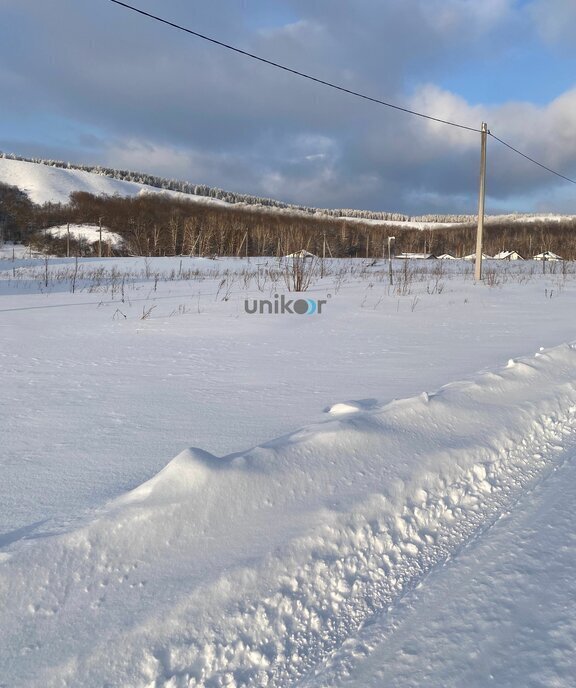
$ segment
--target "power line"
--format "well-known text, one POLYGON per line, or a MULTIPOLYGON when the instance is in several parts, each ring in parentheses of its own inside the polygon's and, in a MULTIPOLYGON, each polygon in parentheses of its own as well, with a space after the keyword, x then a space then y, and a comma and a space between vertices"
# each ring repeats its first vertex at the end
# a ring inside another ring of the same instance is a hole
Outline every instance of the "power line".
MULTIPOLYGON (((347 88, 275 62, 180 25, 126 3, 119 0, 110 0, 110 2, 158 22, 186 33, 244 56, 292 74, 308 80, 379 105, 435 122, 473 132, 482 133, 481 129, 433 116, 403 107, 347 88)), ((498 137, 488 130, 490 136, 501 144, 532 163, 568 182, 576 184, 576 181, 558 172, 529 156, 498 137)))
POLYGON ((241 49, 216 39, 205 35, 135 7, 119 0, 110 0, 110 2, 171 27, 182 31, 194 36, 265 64, 317 83, 362 99, 409 114, 443 124, 474 132, 480 133, 480 129, 432 116, 390 103, 368 95, 358 92, 275 62, 241 49))
POLYGON ((498 137, 489 131, 488 134, 498 142, 522 157, 526 159, 534 164, 555 175, 571 183, 576 184, 576 180, 570 178, 554 170, 524 153, 498 137))

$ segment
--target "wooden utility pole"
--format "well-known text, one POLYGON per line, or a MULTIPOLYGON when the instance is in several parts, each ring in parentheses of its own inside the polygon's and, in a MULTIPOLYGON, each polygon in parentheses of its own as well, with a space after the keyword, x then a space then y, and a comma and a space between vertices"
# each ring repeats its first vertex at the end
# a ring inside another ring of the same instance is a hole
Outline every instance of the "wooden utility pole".
POLYGON ((479 282, 482 278, 483 233, 485 206, 486 159, 486 153, 488 129, 487 124, 483 121, 481 131, 481 151, 480 174, 479 199, 478 210, 478 222, 475 267, 475 280, 479 282))
POLYGON ((102 258, 102 217, 100 217, 99 220, 99 237, 98 256, 102 258))
POLYGON ((391 248, 391 243, 396 240, 394 236, 388 236, 387 243, 388 241, 388 263, 389 281, 389 285, 392 286, 393 284, 392 257, 391 248))

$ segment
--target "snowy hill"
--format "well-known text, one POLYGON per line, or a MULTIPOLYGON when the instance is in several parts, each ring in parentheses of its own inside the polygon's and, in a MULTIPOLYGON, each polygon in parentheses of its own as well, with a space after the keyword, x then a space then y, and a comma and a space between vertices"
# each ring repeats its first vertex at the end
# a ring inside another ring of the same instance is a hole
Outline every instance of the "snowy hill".
POLYGON ((195 196, 174 191, 160 189, 149 185, 114 178, 95 173, 71 168, 53 167, 49 165, 0 157, 0 183, 15 186, 27 193, 32 202, 41 205, 45 203, 67 203, 72 192, 81 191, 97 195, 115 195, 130 197, 145 193, 165 193, 178 197, 209 203, 223 204, 225 202, 216 199, 195 196))
POLYGON ((17 187, 28 194, 29 198, 36 204, 53 203, 67 203, 71 192, 82 191, 98 195, 103 194, 110 195, 135 196, 147 187, 136 183, 117 180, 78 170, 56 168, 34 163, 0 158, 0 182, 17 187))
MULTIPOLYGON (((253 207, 266 212, 311 215, 343 219, 349 222, 393 227, 400 229, 416 229, 425 230, 446 228, 476 222, 476 215, 432 215, 412 217, 400 213, 342 209, 324 209, 301 206, 270 199, 229 192, 204 185, 195 185, 188 182, 165 179, 146 174, 92 167, 86 169, 58 162, 17 159, 0 153, 0 183, 18 187, 36 204, 68 202, 70 193, 78 190, 97 195, 115 195, 130 197, 145 193, 162 193, 200 203, 224 205, 237 204, 253 207), (151 183, 138 182, 133 179, 147 180, 151 183)), ((576 216, 550 213, 534 214, 511 214, 486 216, 486 223, 517 223, 556 222, 575 220, 576 216)))

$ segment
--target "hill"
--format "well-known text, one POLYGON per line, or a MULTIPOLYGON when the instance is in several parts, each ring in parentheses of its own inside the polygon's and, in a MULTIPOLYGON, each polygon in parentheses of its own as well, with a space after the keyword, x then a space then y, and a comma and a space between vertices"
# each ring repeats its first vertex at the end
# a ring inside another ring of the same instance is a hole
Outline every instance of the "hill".
MULTIPOLYGON (((351 209, 321 209, 289 204, 276 200, 238 194, 215 188, 133 172, 100 167, 76 166, 56 161, 21 159, 0 154, 0 230, 5 239, 36 243, 37 249, 60 253, 70 248, 56 237, 46 246, 47 228, 69 224, 92 225, 103 221, 108 229, 122 237, 122 252, 144 255, 281 255, 305 249, 318 255, 376 258, 387 255, 388 238, 394 235, 396 253, 428 253, 465 256, 474 251, 477 219, 475 215, 432 215, 413 217, 398 213, 366 211, 351 209)), ((485 252, 491 255, 512 249, 526 258, 548 250, 568 259, 576 258, 576 216, 553 214, 509 214, 486 217, 485 252)), ((81 248, 73 245, 72 250, 79 253, 81 248)))

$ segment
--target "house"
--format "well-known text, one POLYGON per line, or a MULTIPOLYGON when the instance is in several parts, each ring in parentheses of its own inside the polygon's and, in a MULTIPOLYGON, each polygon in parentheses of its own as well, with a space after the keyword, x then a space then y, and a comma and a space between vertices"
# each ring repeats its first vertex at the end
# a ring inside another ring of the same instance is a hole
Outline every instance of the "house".
POLYGON ((454 256, 450 254, 442 254, 437 256, 437 258, 440 260, 456 260, 455 256, 454 256))
POLYGON ((533 256, 533 260, 546 261, 560 261, 564 259, 559 256, 551 251, 545 251, 541 253, 533 256))
POLYGON ((286 254, 285 258, 302 258, 306 259, 308 258, 312 259, 317 257, 316 255, 306 250, 303 249, 287 255, 286 254))
POLYGON ((401 253, 396 255, 396 258, 401 259, 416 259, 423 260, 436 259, 437 257, 436 255, 427 253, 413 253, 407 252, 409 253, 401 253))
POLYGON ((502 251, 495 255, 493 259, 500 260, 524 260, 522 256, 515 251, 502 251))
MULTIPOLYGON (((476 259, 476 255, 477 254, 473 253, 462 257, 463 260, 471 261, 475 261, 476 259)), ((491 259, 492 257, 486 254, 482 253, 482 260, 491 259)))

